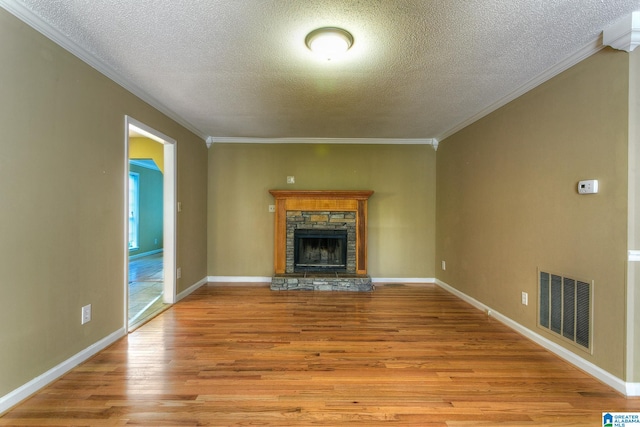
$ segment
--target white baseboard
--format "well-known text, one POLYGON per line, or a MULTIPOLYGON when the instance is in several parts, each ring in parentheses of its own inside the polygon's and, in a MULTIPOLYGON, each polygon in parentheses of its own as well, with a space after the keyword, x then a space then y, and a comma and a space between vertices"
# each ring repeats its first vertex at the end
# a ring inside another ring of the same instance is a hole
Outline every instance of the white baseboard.
POLYGON ((435 283, 436 278, 372 278, 372 282, 381 285, 385 283, 405 283, 420 284, 435 283))
MULTIPOLYGON (((227 283, 236 285, 243 283, 247 284, 258 283, 271 283, 272 277, 270 276, 208 276, 207 280, 211 283, 227 283)), ((436 279, 434 278, 372 278, 372 283, 434 283, 436 279)))
POLYGON ((125 336, 125 329, 121 328, 111 334, 81 351, 70 358, 30 381, 5 395, 0 398, 0 415, 46 386, 80 364, 115 342, 119 339, 125 336))
POLYGON ((207 280, 211 283, 221 284, 226 283, 237 285, 243 283, 247 284, 266 283, 271 283, 272 277, 268 276, 208 276, 207 280))
POLYGON ((629 397, 635 396, 640 396, 640 383, 633 383, 627 382, 626 384, 625 382, 626 388, 626 390, 625 395, 629 397))
POLYGON ((204 278, 197 282, 193 285, 176 295, 176 302, 177 302, 181 300, 192 293, 199 288, 204 285, 208 282, 208 277, 204 277, 204 278))
POLYGON ((436 284, 482 311, 489 312, 492 317, 519 333, 535 342, 580 369, 623 394, 629 397, 636 396, 640 396, 640 383, 627 383, 617 377, 559 345, 503 315, 473 298, 452 287, 441 280, 435 279, 436 284))

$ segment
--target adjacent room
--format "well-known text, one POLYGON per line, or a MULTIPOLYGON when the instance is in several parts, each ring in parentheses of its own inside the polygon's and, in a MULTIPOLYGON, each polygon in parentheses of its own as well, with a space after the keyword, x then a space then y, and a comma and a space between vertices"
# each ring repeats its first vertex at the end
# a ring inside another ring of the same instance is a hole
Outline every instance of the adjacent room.
POLYGON ((0 425, 384 425, 465 426, 604 425, 619 414, 640 414, 640 329, 637 315, 640 250, 640 56, 640 0, 499 1, 375 0, 161 2, 0 0, 0 126, 4 151, 0 159, 0 265, 4 275, 0 284, 0 425))

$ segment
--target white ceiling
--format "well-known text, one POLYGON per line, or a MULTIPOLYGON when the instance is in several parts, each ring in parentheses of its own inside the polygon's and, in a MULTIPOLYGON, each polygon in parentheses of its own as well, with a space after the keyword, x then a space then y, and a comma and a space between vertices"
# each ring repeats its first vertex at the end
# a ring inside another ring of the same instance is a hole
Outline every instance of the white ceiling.
POLYGON ((442 139, 599 48, 603 29, 631 12, 640 9, 640 0, 152 0, 0 0, 0 4, 204 138, 337 138, 442 139), (318 59, 304 47, 305 34, 321 26, 339 26, 351 32, 356 41, 346 57, 331 61, 318 59))

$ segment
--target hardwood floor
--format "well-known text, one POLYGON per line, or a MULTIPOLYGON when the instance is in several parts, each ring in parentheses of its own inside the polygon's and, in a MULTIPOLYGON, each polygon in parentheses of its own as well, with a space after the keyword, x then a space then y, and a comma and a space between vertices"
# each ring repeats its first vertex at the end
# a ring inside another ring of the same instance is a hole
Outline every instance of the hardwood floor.
POLYGON ((640 411, 640 399, 628 399, 435 285, 378 287, 373 293, 273 292, 266 287, 205 286, 77 368, 0 418, 0 426, 54 425, 77 426, 337 426, 343 425, 436 426, 602 426, 601 412, 640 411))
POLYGON ((170 306, 163 302, 164 281, 163 252, 135 259, 129 261, 129 306, 128 310, 129 328, 131 330, 135 329, 161 312, 170 306))

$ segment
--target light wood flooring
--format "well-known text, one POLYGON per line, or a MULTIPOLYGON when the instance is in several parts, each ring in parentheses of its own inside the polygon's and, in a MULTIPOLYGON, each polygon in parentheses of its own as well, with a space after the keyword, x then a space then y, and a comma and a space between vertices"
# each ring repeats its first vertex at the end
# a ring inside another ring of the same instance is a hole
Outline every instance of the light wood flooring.
POLYGON ((268 287, 216 286, 206 285, 1 417, 0 426, 54 425, 79 426, 447 426, 602 426, 601 416, 603 411, 640 411, 640 399, 625 397, 435 285, 378 287, 373 293, 323 292, 271 292, 268 287))
POLYGON ((163 303, 164 272, 163 265, 163 253, 156 254, 134 259, 129 261, 129 300, 128 317, 130 330, 134 329, 154 317, 170 305, 163 303))

